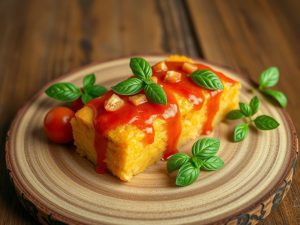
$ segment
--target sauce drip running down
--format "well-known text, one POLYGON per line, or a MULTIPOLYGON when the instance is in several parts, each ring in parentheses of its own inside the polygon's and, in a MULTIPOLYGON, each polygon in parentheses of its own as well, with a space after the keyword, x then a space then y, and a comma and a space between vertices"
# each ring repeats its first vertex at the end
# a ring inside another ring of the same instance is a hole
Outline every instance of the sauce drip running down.
MULTIPOLYGON (((119 110, 112 112, 105 111, 104 105, 105 101, 114 93, 111 91, 107 92, 104 96, 93 100, 86 105, 94 111, 95 147, 97 154, 97 172, 102 173, 106 172, 106 166, 105 161, 107 145, 107 139, 106 137, 109 131, 121 125, 128 124, 132 124, 145 133, 144 144, 150 144, 154 142, 155 132, 152 121, 156 118, 165 119, 168 138, 167 146, 163 158, 166 159, 173 154, 178 153, 177 145, 181 132, 181 125, 180 110, 173 92, 182 96, 192 103, 194 107, 194 110, 200 110, 205 99, 204 91, 210 95, 208 99, 208 114, 206 123, 204 125, 202 133, 205 134, 210 133, 212 129, 212 122, 219 108, 220 98, 223 90, 213 91, 209 91, 200 87, 194 83, 182 69, 183 62, 166 62, 168 70, 173 70, 182 73, 181 81, 177 83, 168 83, 163 81, 166 72, 162 71, 153 71, 153 76, 158 77, 158 83, 162 85, 167 97, 167 104, 165 105, 156 104, 149 102, 135 106, 129 101, 128 96, 119 96, 125 103, 119 110)), ((196 64, 199 70, 207 69, 211 70, 224 82, 233 83, 235 82, 221 73, 201 64, 196 64)))

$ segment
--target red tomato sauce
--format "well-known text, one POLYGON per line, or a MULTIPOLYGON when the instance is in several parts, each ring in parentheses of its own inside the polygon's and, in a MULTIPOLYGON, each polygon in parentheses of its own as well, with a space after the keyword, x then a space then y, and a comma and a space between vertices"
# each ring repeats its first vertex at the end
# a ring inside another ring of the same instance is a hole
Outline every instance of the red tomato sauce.
MULTIPOLYGON (((167 146, 163 158, 166 159, 170 156, 178 152, 177 145, 181 132, 181 118, 180 111, 174 93, 175 93, 185 98, 194 105, 194 110, 200 110, 205 99, 204 92, 209 92, 210 96, 208 100, 208 115, 206 123, 204 125, 202 133, 206 134, 212 131, 212 123, 219 108, 220 98, 223 91, 222 90, 214 91, 209 91, 193 83, 190 77, 181 69, 183 62, 166 62, 168 70, 173 70, 182 73, 181 81, 177 83, 168 83, 163 80, 166 72, 153 70, 153 76, 158 77, 158 83, 163 86, 163 88, 167 96, 167 105, 156 104, 149 102, 136 106, 131 103, 128 99, 128 96, 123 96, 119 95, 119 97, 123 99, 125 103, 121 108, 113 112, 106 111, 104 107, 105 101, 114 93, 111 91, 107 92, 104 96, 93 100, 86 105, 94 111, 94 126, 96 134, 94 143, 97 154, 97 172, 103 173, 107 170, 105 162, 107 145, 107 135, 109 131, 121 125, 128 124, 134 125, 145 133, 144 141, 146 145, 154 142, 155 132, 153 126, 153 122, 155 118, 165 119, 168 139, 167 146)), ((207 69, 213 71, 223 82, 234 83, 235 82, 221 73, 201 64, 197 64, 198 70, 207 69)))

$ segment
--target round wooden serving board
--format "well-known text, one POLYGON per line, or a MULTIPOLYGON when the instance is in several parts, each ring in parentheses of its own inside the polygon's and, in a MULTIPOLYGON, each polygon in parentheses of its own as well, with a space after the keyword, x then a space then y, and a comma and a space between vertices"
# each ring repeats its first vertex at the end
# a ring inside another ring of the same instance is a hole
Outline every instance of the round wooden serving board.
MULTIPOLYGON (((169 177, 166 172, 166 163, 161 161, 149 168, 144 172, 136 176, 128 183, 119 180, 110 174, 96 174, 94 165, 86 159, 79 156, 72 145, 57 145, 48 141, 42 130, 43 119, 47 111, 60 103, 47 97, 42 90, 20 110, 9 131, 6 152, 7 167, 21 201, 26 209, 43 224, 186 224, 254 224, 263 219, 276 208, 290 187, 296 162, 298 145, 294 127, 286 112, 273 105, 263 96, 252 88, 249 82, 232 72, 220 67, 208 64, 214 68, 241 82, 242 86, 240 97, 241 102, 248 102, 256 94, 262 102, 259 114, 271 115, 280 122, 279 128, 269 131, 258 131, 252 128, 247 138, 241 143, 232 143, 233 126, 237 123, 232 121, 221 123, 210 136, 221 138, 221 148, 218 154, 225 162, 225 166, 217 172, 201 172, 198 180, 192 185, 183 188, 175 187, 174 182, 174 177, 169 177)), ((95 73, 99 84, 109 87, 131 74, 129 66, 129 58, 125 58, 108 62, 96 64, 89 66, 65 76, 53 82, 64 81, 80 85, 85 74, 95 73)), ((144 57, 152 64, 165 58, 160 56, 144 57)), ((183 150, 188 150, 191 145, 187 145, 183 150)))

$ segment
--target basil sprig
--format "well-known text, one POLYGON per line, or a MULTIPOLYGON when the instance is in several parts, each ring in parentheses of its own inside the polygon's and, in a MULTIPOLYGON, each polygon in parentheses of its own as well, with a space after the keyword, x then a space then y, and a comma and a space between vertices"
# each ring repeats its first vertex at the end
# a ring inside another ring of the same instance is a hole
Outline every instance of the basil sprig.
POLYGON ((223 90, 224 88, 224 87, 220 79, 216 74, 209 70, 197 70, 190 75, 190 76, 193 82, 200 86, 210 90, 223 90))
POLYGON ((287 99, 284 93, 283 94, 282 92, 275 90, 269 88, 272 87, 276 85, 278 83, 279 79, 279 71, 277 67, 271 67, 262 72, 259 78, 259 90, 264 94, 270 97, 271 97, 278 102, 281 107, 284 108, 287 106, 287 99))
POLYGON ((249 130, 249 126, 254 124, 255 127, 260 130, 271 130, 276 128, 280 125, 275 119, 270 116, 265 115, 257 116, 254 120, 252 117, 258 112, 260 105, 260 101, 258 97, 254 96, 251 100, 249 104, 244 103, 240 103, 239 105, 239 109, 237 110, 233 110, 227 114, 227 119, 231 120, 235 120, 244 118, 246 121, 235 126, 234 131, 233 138, 234 142, 239 142, 245 139, 248 134, 249 130))
POLYGON ((111 88, 116 93, 122 95, 133 95, 138 93, 143 90, 144 90, 146 96, 149 101, 154 103, 161 104, 167 104, 167 97, 165 92, 162 87, 158 84, 154 83, 151 78, 152 76, 152 69, 149 63, 145 59, 141 58, 130 58, 130 67, 134 75, 134 77, 121 82, 111 88))
POLYGON ((85 104, 91 100, 102 95, 107 91, 106 88, 100 85, 95 85, 96 78, 94 74, 88 74, 90 75, 86 75, 83 79, 83 90, 79 87, 71 83, 67 82, 62 82, 54 84, 47 88, 45 92, 48 96, 57 100, 69 102, 75 101, 81 97, 82 102, 85 104))
POLYGON ((201 169, 209 171, 217 170, 223 166, 224 166, 224 161, 219 157, 215 155, 219 149, 220 145, 220 140, 213 138, 203 138, 194 143, 192 147, 192 157, 184 153, 178 153, 173 155, 168 159, 167 164, 167 169, 169 173, 178 170, 176 178, 176 186, 187 186, 191 184, 196 181, 199 176, 201 169))

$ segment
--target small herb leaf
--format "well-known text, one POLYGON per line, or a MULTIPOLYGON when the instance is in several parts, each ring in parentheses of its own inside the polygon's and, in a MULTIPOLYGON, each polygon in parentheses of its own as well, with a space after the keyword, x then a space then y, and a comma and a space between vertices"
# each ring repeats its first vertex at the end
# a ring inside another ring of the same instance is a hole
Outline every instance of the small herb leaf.
POLYGON ((259 83, 259 88, 262 89, 267 87, 271 87, 276 85, 278 83, 279 79, 279 71, 277 67, 271 67, 262 72, 261 76, 260 74, 259 83))
POLYGON ((151 84, 146 84, 144 89, 147 99, 154 103, 161 104, 167 104, 167 98, 166 94, 161 86, 155 83, 149 83, 151 84))
POLYGON ((240 110, 234 110, 230 111, 227 115, 226 118, 230 120, 234 120, 243 118, 244 116, 241 112, 240 110))
POLYGON ((141 58, 131 58, 130 61, 130 67, 134 75, 139 78, 143 80, 148 80, 151 78, 152 74, 152 69, 150 65, 145 59, 141 58))
POLYGON ((262 116, 258 116, 254 121, 255 124, 258 129, 265 130, 271 130, 277 128, 280 124, 273 118, 269 116, 265 115, 260 115, 262 116))
POLYGON ((218 139, 212 138, 204 138, 202 139, 197 141, 192 147, 192 152, 194 156, 198 156, 202 159, 205 159, 214 156, 218 150, 220 146, 220 142, 218 139))
POLYGON ((179 186, 187 186, 193 183, 198 177, 200 173, 200 170, 193 166, 194 165, 190 162, 188 162, 183 165, 183 167, 182 165, 178 172, 176 179, 176 185, 179 186))
POLYGON ((206 170, 210 170, 209 171, 213 170, 217 170, 222 167, 224 166, 224 162, 223 161, 220 157, 216 156, 212 156, 214 157, 209 158, 203 162, 202 168, 206 170))
POLYGON ((102 94, 106 93, 107 89, 104 87, 100 85, 96 85, 92 86, 88 93, 92 96, 94 97, 98 97, 104 95, 102 94))
POLYGON ((133 95, 138 93, 142 90, 144 86, 144 82, 143 81, 139 79, 134 77, 135 78, 130 78, 121 82, 116 85, 112 87, 112 90, 116 93, 122 95, 133 95))
POLYGON ((193 156, 191 159, 192 164, 197 168, 200 169, 203 163, 203 161, 200 157, 196 156, 193 156))
POLYGON ((88 89, 92 87, 94 84, 96 80, 96 78, 94 74, 88 74, 90 75, 86 75, 83 79, 83 86, 85 91, 88 92, 88 89))
POLYGON ((209 70, 197 70, 190 75, 194 83, 195 83, 200 86, 210 90, 223 90, 224 88, 222 83, 218 76, 216 74, 209 70))
POLYGON ((252 112, 251 116, 252 115, 254 115, 259 109, 260 105, 260 101, 258 97, 256 96, 255 96, 251 99, 250 104, 250 105, 252 112))
POLYGON ((178 153, 173 155, 168 159, 167 164, 167 169, 169 173, 173 172, 173 171, 177 170, 184 164, 190 160, 190 157, 186 154, 182 153, 178 153))
POLYGON ((74 101, 79 98, 82 94, 80 88, 71 83, 65 82, 61 82, 63 83, 57 83, 50 86, 45 92, 49 97, 53 98, 58 100, 65 101, 69 102, 74 101))
POLYGON ((244 116, 248 117, 252 115, 252 110, 250 106, 248 104, 244 103, 239 103, 239 107, 241 112, 244 116))
POLYGON ((239 142, 243 140, 244 140, 248 133, 249 129, 249 128, 248 124, 244 123, 240 123, 242 124, 237 125, 234 130, 234 138, 233 136, 234 142, 239 142))
POLYGON ((263 93, 274 98, 280 105, 283 109, 284 108, 287 106, 287 98, 284 93, 283 93, 279 91, 268 89, 264 90, 263 89, 263 93))
POLYGON ((86 93, 84 93, 81 98, 82 102, 85 104, 92 100, 93 98, 94 97, 86 93))

